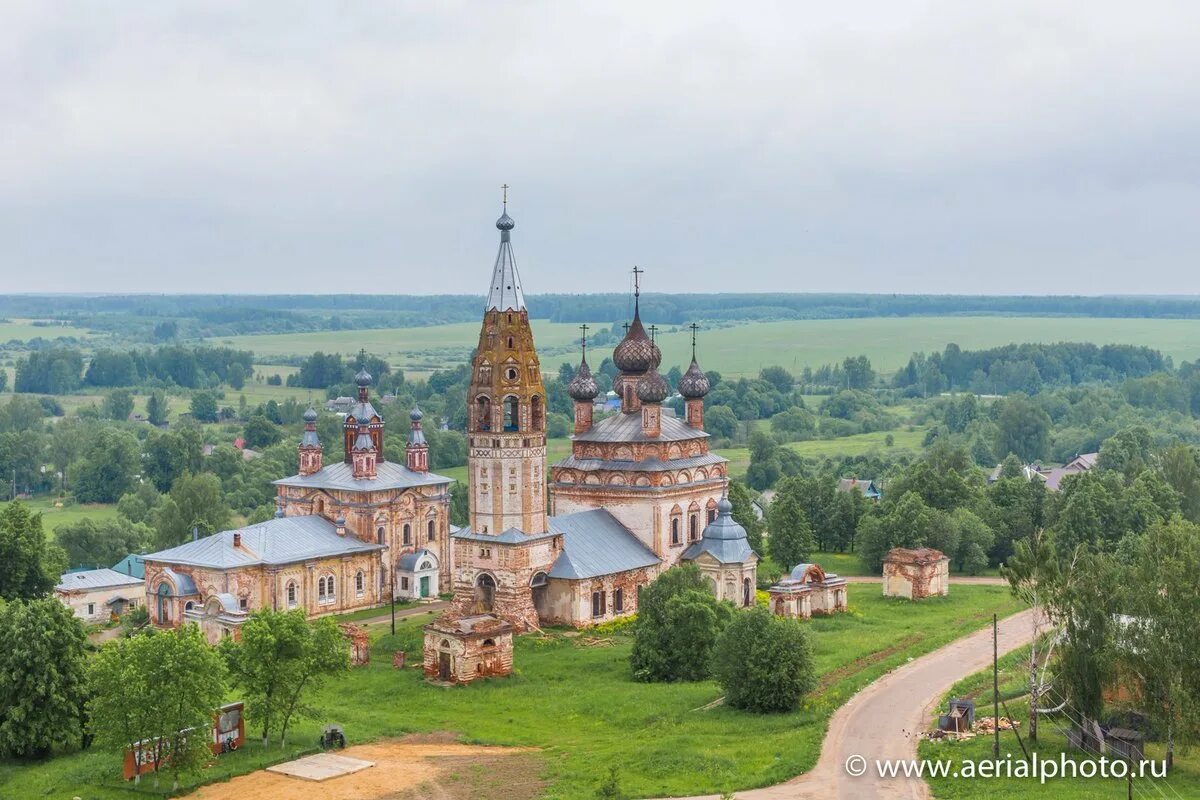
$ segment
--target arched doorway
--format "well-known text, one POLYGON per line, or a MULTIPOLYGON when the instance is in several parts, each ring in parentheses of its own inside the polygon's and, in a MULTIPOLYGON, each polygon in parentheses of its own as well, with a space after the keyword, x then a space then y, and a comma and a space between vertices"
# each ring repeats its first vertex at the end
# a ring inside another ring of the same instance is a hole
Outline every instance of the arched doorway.
POLYGON ((548 577, 547 573, 543 571, 534 575, 530 584, 532 592, 532 597, 535 610, 539 616, 539 620, 548 620, 550 613, 547 595, 548 589, 548 577))
POLYGON ((477 608, 484 612, 490 612, 492 611, 495 598, 496 584, 494 577, 487 573, 481 573, 476 580, 475 589, 475 600, 477 608))
POLYGON ((476 401, 476 407, 475 412, 477 429, 481 431, 490 431, 492 427, 492 416, 490 399, 485 396, 480 396, 476 401))
POLYGON ((752 605, 753 592, 753 588, 751 584, 751 580, 748 578, 743 578, 743 606, 748 607, 752 605))

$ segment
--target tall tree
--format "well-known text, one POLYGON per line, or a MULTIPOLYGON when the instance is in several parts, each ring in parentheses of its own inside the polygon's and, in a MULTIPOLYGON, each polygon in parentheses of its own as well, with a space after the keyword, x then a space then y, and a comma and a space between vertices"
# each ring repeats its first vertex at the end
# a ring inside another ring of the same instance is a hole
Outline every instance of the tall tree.
POLYGON ((766 515, 766 524, 768 535, 767 545, 772 559, 786 572, 809 557, 816 549, 816 543, 809 519, 798 499, 794 494, 780 492, 769 505, 766 515))
POLYGON ((156 390, 147 398, 147 415, 149 423, 156 426, 162 426, 168 421, 169 407, 168 402, 164 393, 156 390))
POLYGON ((1036 742, 1040 699, 1051 688, 1044 669, 1040 677, 1038 670, 1040 662, 1048 667, 1054 644, 1053 637, 1049 643, 1049 652, 1041 654, 1041 635, 1053 622, 1051 613, 1053 596, 1059 577, 1058 559, 1050 535, 1038 529, 1030 539, 1016 541, 1014 553, 1001 568, 1001 574, 1008 580, 1012 594, 1032 608, 1031 622, 1032 632, 1029 662, 1028 687, 1030 699, 1029 737, 1036 742))
POLYGON ((1172 764, 1176 744, 1192 739, 1200 727, 1200 659, 1197 655, 1196 624, 1200 616, 1200 527, 1177 516, 1169 521, 1156 523, 1138 540, 1129 579, 1124 583, 1131 620, 1124 632, 1128 642, 1127 653, 1141 667, 1137 671, 1144 676, 1143 699, 1149 707, 1160 709, 1165 720, 1168 765, 1172 764))
POLYGON ((0 600, 10 601, 43 597, 53 588, 66 564, 62 549, 47 543, 40 514, 31 514, 27 506, 19 501, 12 501, 0 511, 0 596, 0 600))
POLYGON ((86 680, 85 669, 86 637, 81 623, 66 606, 54 597, 0 604, 0 675, 4 676, 0 683, 0 754, 24 758, 42 758, 55 748, 78 744, 80 740, 86 680))
POLYGON ((206 473, 194 474, 181 475, 174 483, 169 494, 163 500, 155 516, 157 535, 157 545, 162 548, 172 547, 186 541, 191 535, 193 527, 197 528, 200 535, 207 535, 224 529, 230 519, 230 511, 223 496, 219 479, 214 475, 206 473))
POLYGON ((137 439, 127 431, 107 427, 99 429, 90 437, 75 468, 75 498, 82 502, 114 503, 133 486, 134 478, 140 469, 140 448, 137 439))
POLYGON ((1051 420, 1046 412, 1023 394, 1015 394, 1000 401, 996 422, 997 426, 997 439, 995 451, 997 455, 1013 453, 1025 461, 1034 461, 1044 457, 1048 449, 1051 420))
POLYGON ((207 645, 197 625, 186 625, 174 630, 107 642, 95 659, 90 673, 92 694, 88 704, 89 724, 98 744, 120 754, 130 749, 153 761, 156 786, 162 769, 171 771, 176 788, 181 775, 195 774, 211 759, 210 736, 194 733, 211 729, 212 716, 223 700, 225 688, 225 667, 217 651, 207 645))
POLYGON ((133 411, 134 405, 133 399, 127 390, 115 389, 104 398, 103 410, 106 417, 119 421, 125 421, 133 411))
POLYGON ((763 522, 757 517, 749 489, 742 482, 735 480, 730 480, 728 487, 728 498, 733 507, 732 512, 733 519, 746 530, 749 543, 756 553, 763 554, 763 522))
POLYGON ((131 553, 143 553, 153 542, 154 531, 147 525, 112 519, 97 521, 88 516, 79 520, 59 526, 55 532, 56 543, 66 551, 68 563, 72 566, 110 567, 131 553))

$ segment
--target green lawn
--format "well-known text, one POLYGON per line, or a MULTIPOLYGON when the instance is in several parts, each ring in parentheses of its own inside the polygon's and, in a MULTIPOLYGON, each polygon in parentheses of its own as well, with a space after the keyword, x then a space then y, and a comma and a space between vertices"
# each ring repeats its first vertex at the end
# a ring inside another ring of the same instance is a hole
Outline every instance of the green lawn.
POLYGON ((50 340, 60 337, 90 338, 93 334, 87 329, 69 326, 51 325, 42 326, 33 324, 33 320, 23 320, 18 319, 0 323, 0 343, 6 343, 12 340, 17 340, 23 342, 39 337, 50 340))
MULTIPOLYGON (((940 317, 894 317, 749 323, 700 332, 699 353, 702 366, 730 377, 756 375, 763 366, 779 365, 798 373, 803 367, 838 362, 850 355, 867 354, 876 370, 891 372, 903 366, 914 351, 940 351, 952 341, 969 350, 1018 342, 1049 342, 1068 341, 1139 344, 1158 348, 1178 361, 1200 358, 1200 320, 1075 318, 1071 317, 944 316, 940 317)), ((423 327, 244 336, 210 340, 254 351, 260 360, 269 361, 272 356, 307 355, 316 350, 352 355, 363 348, 408 371, 425 372, 443 365, 466 362, 478 338, 478 322, 423 327)), ((553 370, 558 363, 576 358, 577 325, 534 320, 534 334, 545 369, 553 370)), ((663 351, 663 372, 673 365, 685 367, 690 357, 690 331, 665 325, 658 339, 663 351)), ((597 365, 611 348, 604 347, 595 354, 597 365)))
MULTIPOLYGON (((60 526, 72 523, 84 518, 91 518, 96 521, 116 519, 117 515, 115 504, 77 504, 70 500, 63 501, 63 507, 56 507, 57 498, 37 498, 21 501, 34 512, 42 513, 44 530, 51 534, 60 526)), ((0 509, 8 504, 2 503, 0 509)))
MULTIPOLYGON (((1052 779, 1043 784, 1032 778, 973 778, 969 780, 943 777, 930 780, 934 798, 941 800, 1025 800, 1029 798, 1053 798, 1057 800, 1120 800, 1127 797, 1127 785, 1123 780, 1092 778, 1052 779)), ((1180 753, 1177 748, 1174 770, 1164 779, 1134 781, 1134 797, 1200 798, 1200 753, 1194 749, 1180 753)), ((1028 748, 1028 697, 1026 693, 1029 647, 1022 647, 1000 660, 1000 696, 1013 716, 1021 721, 1019 730, 1028 748)), ((992 757, 992 737, 981 736, 967 741, 922 742, 919 749, 920 757, 953 761, 952 772, 964 758, 978 762, 992 757)), ((1084 753, 1067 749, 1065 732, 1070 723, 1065 717, 1039 719, 1039 741, 1033 748, 1043 760, 1058 759, 1060 753, 1066 753, 1069 760, 1083 761, 1084 753)), ((967 677, 957 683, 943 699, 942 708, 949 697, 967 697, 977 701, 977 716, 992 716, 993 710, 992 673, 990 669, 967 677)), ((1001 732, 1001 758, 1020 760, 1024 757, 1014 733, 1001 732)), ((1162 744, 1153 742, 1146 746, 1147 758, 1162 759, 1164 754, 1162 744)))
MULTIPOLYGON (((894 454, 904 452, 915 455, 920 452, 925 434, 925 428, 918 428, 912 431, 898 429, 853 435, 831 439, 817 439, 788 443, 784 446, 807 458, 835 458, 864 455, 874 452, 894 454), (886 444, 886 437, 890 434, 893 438, 893 445, 889 448, 886 444)), ((750 456, 748 447, 717 449, 717 453, 729 459, 731 476, 737 478, 743 477, 748 469, 750 456)))
POLYGON ((857 553, 818 552, 812 554, 809 560, 817 564, 827 572, 831 572, 843 577, 860 576, 875 576, 876 572, 868 569, 857 553))
MULTIPOLYGON (((1005 616, 1018 608, 1006 590, 998 587, 956 587, 952 596, 914 603, 882 597, 870 588, 849 587, 850 613, 809 621, 820 689, 792 714, 758 716, 719 706, 706 708, 722 694, 714 683, 641 684, 630 681, 627 662, 631 641, 627 636, 613 635, 610 646, 590 647, 558 633, 518 637, 515 649, 516 672, 512 677, 449 690, 425 684, 418 669, 393 670, 390 653, 397 648, 419 655, 421 617, 401 623, 396 638, 381 634, 374 639, 372 662, 324 690, 315 700, 322 718, 297 726, 294 743, 308 748, 325 720, 343 723, 352 743, 409 733, 449 730, 474 743, 541 747, 549 799, 591 798, 610 764, 619 764, 624 790, 635 797, 687 794, 749 788, 782 781, 813 767, 830 713, 861 687, 884 672, 986 624, 994 610, 1005 616)), ((0 765, 0 796, 129 797, 127 793, 103 785, 118 763, 111 754, 69 754, 35 766, 0 765)), ((211 778, 247 771, 279 756, 277 749, 264 753, 256 744, 224 758, 206 774, 211 778)))

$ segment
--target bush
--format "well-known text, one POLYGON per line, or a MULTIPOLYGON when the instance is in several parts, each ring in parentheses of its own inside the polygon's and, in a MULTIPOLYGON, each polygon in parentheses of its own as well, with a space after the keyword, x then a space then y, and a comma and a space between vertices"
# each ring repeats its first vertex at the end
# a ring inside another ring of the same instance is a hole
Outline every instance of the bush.
POLYGON ((787 712, 795 709, 803 696, 816 687, 816 678, 808 636, 798 621, 773 615, 765 607, 757 606, 739 614, 717 639, 713 655, 713 676, 724 690, 726 703, 732 707, 759 713, 787 712))
POLYGON ((630 659, 631 670, 635 680, 650 682, 664 682, 702 680, 709 677, 711 653, 718 636, 732 616, 733 606, 716 600, 714 591, 693 563, 668 569, 642 590, 639 602, 638 616, 634 629, 635 640, 630 659))

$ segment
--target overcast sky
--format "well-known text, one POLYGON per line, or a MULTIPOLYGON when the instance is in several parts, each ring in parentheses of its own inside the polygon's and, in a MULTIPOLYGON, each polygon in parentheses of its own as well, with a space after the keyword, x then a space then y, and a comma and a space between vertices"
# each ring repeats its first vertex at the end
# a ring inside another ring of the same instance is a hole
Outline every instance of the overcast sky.
POLYGON ((632 264, 645 266, 648 291, 863 291, 922 293, 1197 293, 1200 236, 1200 3, 1058 2, 705 3, 443 2, 0 2, 0 291, 484 293, 496 247, 501 183, 509 183, 516 253, 526 291, 625 291, 632 264))

